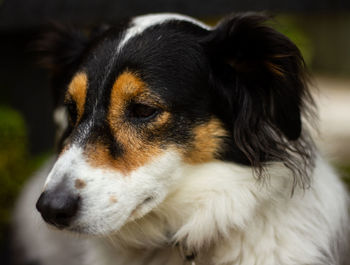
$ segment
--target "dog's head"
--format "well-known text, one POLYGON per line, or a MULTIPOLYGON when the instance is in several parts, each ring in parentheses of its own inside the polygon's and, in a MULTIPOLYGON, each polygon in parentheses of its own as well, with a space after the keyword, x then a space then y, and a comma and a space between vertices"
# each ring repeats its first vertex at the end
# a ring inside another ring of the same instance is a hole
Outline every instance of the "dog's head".
POLYGON ((142 217, 161 203, 181 178, 186 178, 184 168, 216 160, 220 160, 252 167, 258 177, 263 175, 263 169, 269 162, 276 161, 281 162, 292 171, 296 182, 305 183, 306 169, 311 159, 302 136, 301 111, 308 93, 306 88, 304 62, 297 47, 286 37, 266 25, 262 15, 250 14, 229 17, 213 28, 185 16, 166 14, 137 17, 119 27, 106 27, 89 37, 79 33, 59 28, 47 35, 42 44, 46 62, 51 69, 56 87, 65 87, 61 91, 69 121, 64 133, 61 150, 55 164, 48 177, 37 207, 46 221, 57 226, 82 233, 99 234, 112 233, 131 220, 142 217))

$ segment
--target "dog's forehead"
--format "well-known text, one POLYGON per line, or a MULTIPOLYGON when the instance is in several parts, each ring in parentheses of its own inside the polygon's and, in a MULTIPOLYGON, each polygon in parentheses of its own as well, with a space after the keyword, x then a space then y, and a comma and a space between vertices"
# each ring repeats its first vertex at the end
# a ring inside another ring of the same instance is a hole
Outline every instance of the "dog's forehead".
MULTIPOLYGON (((87 55, 86 60, 82 67, 87 76, 88 84, 87 104, 90 105, 94 102, 88 102, 91 98, 95 100, 100 97, 97 95, 102 94, 110 95, 109 91, 119 76, 125 71, 134 72, 152 88, 159 89, 185 83, 195 79, 187 75, 193 74, 199 67, 205 65, 195 60, 201 60, 200 56, 197 56, 199 43, 195 41, 199 35, 204 34, 208 31, 209 27, 202 23, 189 17, 175 14, 157 14, 137 17, 131 20, 124 29, 112 30, 108 31, 105 35, 87 55)), ((185 87, 195 87, 189 84, 185 87)))
MULTIPOLYGON (((166 13, 160 14, 152 14, 135 17, 127 20, 127 23, 122 23, 118 26, 110 28, 98 42, 92 56, 88 54, 88 61, 94 61, 94 59, 102 59, 100 52, 108 52, 109 56, 109 61, 115 61, 122 58, 124 53, 128 53, 129 49, 141 48, 144 43, 139 39, 145 38, 149 43, 151 39, 155 43, 162 42, 162 38, 155 38, 154 31, 150 33, 150 30, 157 28, 156 34, 163 34, 165 36, 170 34, 170 28, 173 33, 176 29, 179 32, 185 32, 185 31, 194 33, 195 31, 200 32, 206 32, 211 29, 211 27, 195 19, 188 16, 178 14, 166 13), (140 44, 138 48, 132 43, 137 42, 140 44)), ((172 38, 176 38, 176 36, 171 36, 172 38)))
POLYGON ((191 17, 183 15, 170 13, 165 13, 163 14, 152 14, 140 16, 136 17, 132 19, 130 25, 125 32, 118 46, 118 50, 121 50, 129 40, 145 31, 147 29, 153 26, 162 24, 171 21, 180 21, 189 22, 204 29, 210 30, 209 26, 191 17))

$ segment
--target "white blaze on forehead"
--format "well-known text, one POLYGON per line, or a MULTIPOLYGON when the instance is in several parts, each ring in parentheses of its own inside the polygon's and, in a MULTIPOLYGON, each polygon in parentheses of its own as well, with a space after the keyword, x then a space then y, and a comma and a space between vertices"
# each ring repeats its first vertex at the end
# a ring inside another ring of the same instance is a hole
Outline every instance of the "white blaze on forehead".
POLYGON ((131 27, 127 29, 125 34, 118 47, 119 52, 127 42, 132 38, 141 33, 146 29, 152 26, 166 22, 170 20, 177 20, 190 22, 203 28, 209 30, 210 28, 209 26, 195 19, 188 16, 178 14, 168 13, 161 14, 152 14, 140 16, 136 17, 132 19, 131 27))

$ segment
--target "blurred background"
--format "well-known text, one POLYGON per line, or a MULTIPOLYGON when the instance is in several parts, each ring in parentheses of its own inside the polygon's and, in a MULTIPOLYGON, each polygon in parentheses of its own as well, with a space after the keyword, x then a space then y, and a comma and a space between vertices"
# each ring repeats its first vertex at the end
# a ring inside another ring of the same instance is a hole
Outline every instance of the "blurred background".
POLYGON ((151 1, 133 0, 124 1, 116 0, 0 0, 0 209, 0 264, 10 264, 9 245, 11 212, 17 195, 28 178, 53 152, 54 138, 54 127, 52 119, 53 102, 47 73, 38 66, 29 44, 36 38, 38 34, 49 21, 57 21, 87 27, 101 23, 113 23, 122 18, 153 12, 178 12, 193 16, 212 24, 229 13, 247 11, 266 11, 275 16, 277 30, 284 33, 298 45, 314 78, 314 90, 320 113, 320 132, 316 136, 323 152, 337 168, 345 181, 349 181, 350 169, 350 0, 288 0, 284 1, 270 0, 218 0, 214 1, 194 0, 155 0, 151 1))

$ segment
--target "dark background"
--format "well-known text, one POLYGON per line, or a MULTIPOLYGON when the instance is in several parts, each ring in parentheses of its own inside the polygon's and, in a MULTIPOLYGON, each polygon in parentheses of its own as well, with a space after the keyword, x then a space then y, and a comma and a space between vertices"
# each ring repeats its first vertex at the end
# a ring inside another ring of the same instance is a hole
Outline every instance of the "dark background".
POLYGON ((110 0, 17 0, 2 0, 2 6, 0 12, 0 29, 8 30, 21 29, 32 29, 44 24, 46 19, 52 19, 63 20, 85 24, 88 22, 114 21, 120 17, 131 16, 153 12, 175 12, 184 13, 196 17, 222 16, 228 13, 235 11, 267 10, 277 12, 289 12, 309 14, 342 12, 350 9, 350 1, 346 0, 289 0, 285 1, 277 0, 220 0, 212 1, 190 0, 155 0, 151 1, 129 0, 126 1, 110 0))

